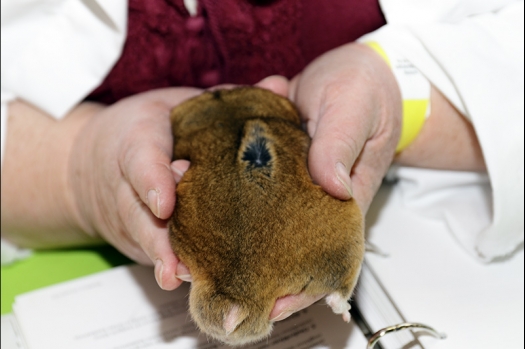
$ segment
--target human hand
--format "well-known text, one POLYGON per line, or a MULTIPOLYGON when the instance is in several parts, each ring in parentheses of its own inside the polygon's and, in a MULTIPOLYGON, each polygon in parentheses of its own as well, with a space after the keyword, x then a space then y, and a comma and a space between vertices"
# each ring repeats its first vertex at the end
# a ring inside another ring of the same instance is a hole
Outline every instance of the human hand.
POLYGON ((188 98, 198 95, 202 90, 187 88, 170 88, 147 92, 121 100, 113 105, 100 109, 86 121, 74 144, 69 166, 69 185, 77 210, 78 223, 83 230, 93 235, 98 234, 130 258, 142 264, 154 264, 156 280, 162 288, 170 290, 179 286, 183 279, 189 278, 188 271, 173 253, 169 240, 166 221, 172 214, 175 203, 175 185, 189 165, 183 161, 171 163, 173 142, 169 115, 171 108, 188 98))
POLYGON ((331 195, 344 201, 353 197, 365 214, 395 155, 395 150, 400 134, 402 108, 400 92, 392 72, 385 62, 370 48, 361 44, 351 43, 327 52, 314 61, 300 74, 292 80, 289 92, 289 98, 297 104, 312 140, 308 161, 311 178, 331 195))

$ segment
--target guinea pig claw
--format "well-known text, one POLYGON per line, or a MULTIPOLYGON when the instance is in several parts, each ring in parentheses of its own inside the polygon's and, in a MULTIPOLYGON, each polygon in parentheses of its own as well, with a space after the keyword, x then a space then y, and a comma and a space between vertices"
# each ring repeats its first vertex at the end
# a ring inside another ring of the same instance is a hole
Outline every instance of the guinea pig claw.
POLYGON ((347 311, 342 314, 343 320, 344 321, 347 323, 349 323, 351 318, 350 313, 351 312, 347 311))
POLYGON ((246 317, 247 316, 242 316, 240 307, 238 305, 234 305, 229 312, 224 318, 224 320, 223 327, 226 333, 226 336, 230 335, 242 322, 246 317))

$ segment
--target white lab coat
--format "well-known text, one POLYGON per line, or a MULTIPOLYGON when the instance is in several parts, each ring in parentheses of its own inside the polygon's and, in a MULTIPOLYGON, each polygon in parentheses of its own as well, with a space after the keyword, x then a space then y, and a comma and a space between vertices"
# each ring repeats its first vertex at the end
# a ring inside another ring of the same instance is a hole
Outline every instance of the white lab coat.
MULTIPOLYGON (((479 139, 488 169, 488 175, 405 168, 397 168, 393 173, 399 180, 396 190, 402 191, 405 205, 431 219, 443 219, 466 251, 481 261, 489 261, 507 256, 523 244, 524 233, 524 1, 500 0, 379 0, 388 24, 367 37, 388 44, 414 64, 473 124, 479 139)), ((60 119, 101 82, 119 57, 126 35, 127 4, 125 0, 87 0, 83 1, 63 0, 46 1, 32 0, 3 0, 1 4, 2 14, 1 86, 2 92, 2 157, 4 150, 7 108, 6 103, 14 98, 22 98, 60 119)), ((195 0, 184 0, 188 7, 195 6, 195 0)))

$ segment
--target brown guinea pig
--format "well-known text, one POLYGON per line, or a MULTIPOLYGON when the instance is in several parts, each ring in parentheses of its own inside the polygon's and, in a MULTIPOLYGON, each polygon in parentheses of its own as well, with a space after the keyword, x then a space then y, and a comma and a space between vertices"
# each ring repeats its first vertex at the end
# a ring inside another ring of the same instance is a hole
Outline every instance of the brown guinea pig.
POLYGON ((363 216, 354 200, 342 201, 333 198, 312 182, 307 169, 307 154, 311 140, 301 128, 298 112, 290 101, 267 90, 250 87, 204 93, 177 106, 171 113, 174 139, 174 159, 188 159, 192 164, 178 185, 175 211, 169 223, 171 245, 176 255, 188 266, 193 279, 189 300, 191 316, 201 331, 227 344, 239 345, 263 339, 269 335, 273 324, 268 318, 277 298, 302 292, 313 295, 328 294, 326 301, 335 313, 342 314, 347 322, 350 318, 348 302, 357 280, 364 252, 363 216))

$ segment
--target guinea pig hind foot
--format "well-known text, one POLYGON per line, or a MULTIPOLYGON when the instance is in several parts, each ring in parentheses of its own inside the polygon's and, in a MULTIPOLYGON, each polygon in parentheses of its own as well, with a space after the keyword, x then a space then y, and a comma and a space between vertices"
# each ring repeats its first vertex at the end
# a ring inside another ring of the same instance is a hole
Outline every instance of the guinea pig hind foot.
POLYGON ((330 294, 325 298, 327 305, 331 307, 332 311, 336 314, 342 314, 343 320, 348 323, 350 320, 350 305, 347 299, 337 292, 335 292, 330 294))

